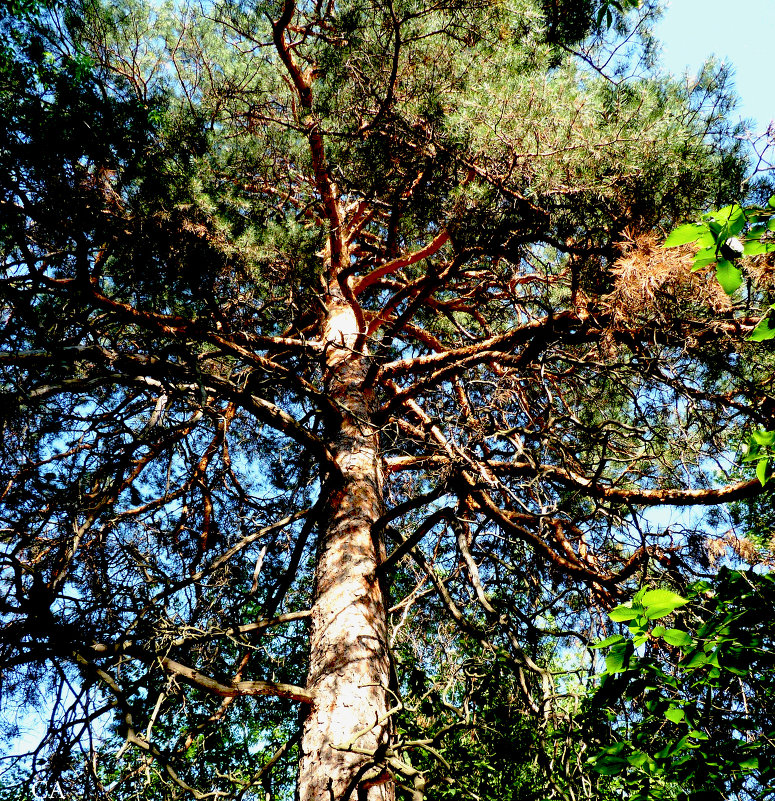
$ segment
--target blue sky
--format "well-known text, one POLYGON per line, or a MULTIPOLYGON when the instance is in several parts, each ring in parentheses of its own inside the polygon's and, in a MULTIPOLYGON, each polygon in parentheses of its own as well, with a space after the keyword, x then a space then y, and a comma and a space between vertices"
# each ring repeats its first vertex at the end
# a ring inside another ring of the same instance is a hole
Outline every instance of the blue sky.
POLYGON ((679 76, 686 71, 693 75, 708 56, 713 54, 734 66, 735 82, 740 101, 737 112, 741 117, 756 119, 756 132, 763 132, 775 117, 775 82, 773 78, 773 45, 775 41, 775 0, 672 0, 656 32, 663 45, 663 62, 665 69, 679 76))

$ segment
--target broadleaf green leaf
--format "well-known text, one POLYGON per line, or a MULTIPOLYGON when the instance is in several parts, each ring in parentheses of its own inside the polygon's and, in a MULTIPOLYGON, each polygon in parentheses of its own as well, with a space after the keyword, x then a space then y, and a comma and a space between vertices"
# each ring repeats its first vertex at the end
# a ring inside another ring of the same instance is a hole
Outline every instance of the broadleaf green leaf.
POLYGON ((769 243, 758 240, 749 240, 744 245, 744 254, 752 256, 765 254, 775 249, 775 243, 769 243))
POLYGON ((627 757, 627 761, 635 767, 642 767, 654 761, 648 755, 641 751, 637 751, 627 757))
POLYGON ((597 649, 601 648, 608 647, 617 643, 624 642, 625 638, 621 634, 617 634, 609 637, 589 647, 593 649, 597 649))
POLYGON ((707 226, 701 223, 691 223, 680 226, 672 231, 665 240, 664 247, 668 248, 696 242, 705 231, 707 231, 707 226))
POLYGON ((628 667, 633 648, 632 643, 626 642, 613 647, 606 657, 606 671, 611 674, 624 672, 628 667))
POLYGON ((720 259, 717 261, 716 274, 717 279, 727 295, 731 295, 739 288, 743 280, 741 271, 726 259, 720 259))
POLYGON ((715 248, 710 248, 705 250, 699 251, 693 262, 692 271, 695 272, 700 270, 716 262, 717 258, 715 251, 715 248))
POLYGON ((698 239, 695 244, 701 249, 710 249, 715 252, 716 241, 711 231, 706 229, 704 233, 698 239))
POLYGON ((671 707, 666 710, 664 714, 666 719, 670 720, 672 722, 677 724, 683 721, 685 717, 685 713, 684 710, 676 707, 671 707))
POLYGON ((612 744, 603 749, 596 755, 595 759, 607 756, 614 756, 619 754, 627 748, 627 743, 624 741, 620 741, 612 744))
POLYGON ((666 630, 662 637, 668 644, 679 647, 686 647, 692 644, 692 636, 687 632, 671 628, 666 630))
POLYGON ((723 230, 723 225, 711 218, 710 217, 707 224, 716 241, 723 230))
POLYGON ((667 615, 671 613, 676 609, 688 603, 687 599, 669 590, 661 589, 647 591, 643 597, 643 603, 645 607, 645 616, 649 619, 656 619, 667 615))
POLYGON ((642 613, 642 609, 635 608, 624 605, 620 605, 609 612, 609 617, 616 622, 624 622, 635 619, 642 613))
POLYGON ((769 313, 757 325, 749 336, 748 339, 752 341, 764 341, 775 338, 775 320, 769 313))
POLYGON ((735 235, 741 231, 746 223, 745 211, 737 202, 718 210, 713 216, 716 221, 723 224, 724 238, 735 235))
POLYGON ((596 762, 592 764, 593 770, 603 775, 615 775, 622 772, 629 763, 623 759, 610 759, 603 762, 596 762))
POLYGON ((642 604, 647 607, 657 604, 663 604, 669 602, 674 603, 676 607, 684 605, 689 601, 671 590, 661 589, 657 589, 649 590, 643 595, 642 604))
POLYGON ((751 436, 754 441, 757 445, 768 447, 769 446, 775 445, 775 430, 769 431, 760 430, 758 431, 754 431, 751 436))

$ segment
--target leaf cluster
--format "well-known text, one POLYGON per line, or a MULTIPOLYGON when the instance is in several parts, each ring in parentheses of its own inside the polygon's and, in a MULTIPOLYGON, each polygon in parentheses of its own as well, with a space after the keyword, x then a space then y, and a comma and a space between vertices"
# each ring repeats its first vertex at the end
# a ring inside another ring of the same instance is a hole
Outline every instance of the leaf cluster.
POLYGON ((592 708, 607 709, 609 742, 592 757, 590 765, 596 772, 616 777, 632 798, 723 799, 733 792, 749 798, 770 798, 772 782, 773 695, 775 684, 772 619, 775 583, 772 575, 723 569, 713 582, 701 581, 692 587, 686 599, 664 588, 638 594, 630 605, 617 607, 609 613, 613 621, 627 621, 633 638, 615 634, 595 646, 609 648, 603 680, 591 700, 592 708), (676 618, 673 628, 654 621, 668 615, 676 618))

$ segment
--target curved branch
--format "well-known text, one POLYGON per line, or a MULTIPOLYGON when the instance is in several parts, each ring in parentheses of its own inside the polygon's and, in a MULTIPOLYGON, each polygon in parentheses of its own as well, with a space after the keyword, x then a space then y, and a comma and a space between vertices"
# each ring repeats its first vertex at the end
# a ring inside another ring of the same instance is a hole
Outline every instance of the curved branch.
POLYGON ((392 260, 359 279, 354 283, 353 292, 356 296, 385 276, 396 272, 404 267, 409 266, 433 255, 441 249, 450 239, 447 230, 442 230, 434 239, 423 248, 419 250, 392 260))
POLYGON ((284 683, 259 680, 248 680, 223 682, 167 657, 161 657, 146 649, 128 641, 112 646, 96 643, 90 647, 90 652, 96 656, 118 656, 124 654, 137 659, 144 664, 159 664, 164 671, 180 678, 198 688, 222 697, 269 695, 286 698, 311 705, 314 701, 313 695, 304 688, 284 683))
MULTIPOLYGON (((546 464, 536 465, 526 461, 512 462, 482 460, 482 464, 493 474, 532 477, 544 477, 558 482, 591 497, 617 503, 645 506, 663 506, 718 505, 754 497, 765 490, 758 479, 746 479, 718 488, 687 489, 677 488, 649 489, 624 489, 600 483, 568 469, 546 464)), ((388 457, 385 461, 385 469, 390 472, 421 470, 436 466, 450 464, 451 458, 438 453, 416 456, 388 457)))
MULTIPOLYGON (((559 481, 567 486, 582 490, 588 495, 619 503, 647 506, 669 505, 674 506, 705 505, 716 505, 754 497, 764 490, 758 479, 743 480, 717 489, 680 489, 676 488, 654 489, 635 489, 629 490, 603 485, 565 469, 553 467, 540 468, 546 475, 559 481)), ((497 471, 497 466, 487 465, 497 471)))
POLYGON ((344 229, 344 222, 337 189, 329 175, 325 152, 323 135, 320 129, 319 122, 313 113, 312 78, 312 71, 303 72, 296 63, 285 39, 285 33, 296 10, 296 0, 285 0, 282 12, 277 21, 272 23, 273 39, 278 54, 290 77, 302 107, 308 114, 304 122, 310 146, 316 185, 322 199, 325 213, 329 223, 329 239, 331 262, 331 269, 334 275, 347 267, 347 240, 344 229))
POLYGON ((264 695, 268 695, 285 698, 310 705, 314 703, 314 696, 304 688, 289 684, 259 680, 246 680, 223 683, 199 671, 163 656, 159 661, 162 667, 166 672, 177 676, 196 687, 223 697, 234 697, 264 695))
POLYGON ((474 507, 479 509, 485 516, 505 530, 509 531, 528 544, 537 553, 544 557, 563 572, 588 584, 605 586, 609 591, 618 594, 622 592, 616 585, 620 579, 616 575, 606 574, 590 569, 575 556, 571 559, 570 554, 560 555, 539 536, 513 519, 512 515, 495 504, 489 494, 472 486, 471 497, 474 507))
MULTIPOLYGON (((568 311, 553 317, 547 316, 501 334, 485 339, 473 344, 436 353, 391 362, 382 366, 378 373, 378 380, 418 374, 427 374, 430 369, 435 368, 439 370, 463 358, 495 352, 499 353, 519 344, 527 342, 543 332, 554 332, 559 322, 566 326, 574 324, 581 325, 583 321, 573 312, 568 311)), ((488 359, 488 354, 482 357, 488 359)))

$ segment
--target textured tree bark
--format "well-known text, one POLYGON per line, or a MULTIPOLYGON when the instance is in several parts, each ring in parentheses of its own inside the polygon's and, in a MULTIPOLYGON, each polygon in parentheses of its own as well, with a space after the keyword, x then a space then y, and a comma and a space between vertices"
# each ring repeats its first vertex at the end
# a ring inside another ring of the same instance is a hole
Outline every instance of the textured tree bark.
POLYGON ((307 688, 316 698, 303 726, 299 775, 299 801, 393 801, 394 785, 365 752, 374 752, 388 741, 390 722, 386 718, 390 672, 385 603, 376 571, 381 549, 372 534, 372 525, 382 511, 382 485, 376 433, 369 423, 369 399, 361 388, 367 365, 365 355, 354 352, 358 327, 352 309, 341 299, 330 308, 325 333, 329 395, 342 410, 342 422, 330 445, 343 478, 332 492, 325 529, 318 549, 315 598, 311 623, 310 664, 307 688))

